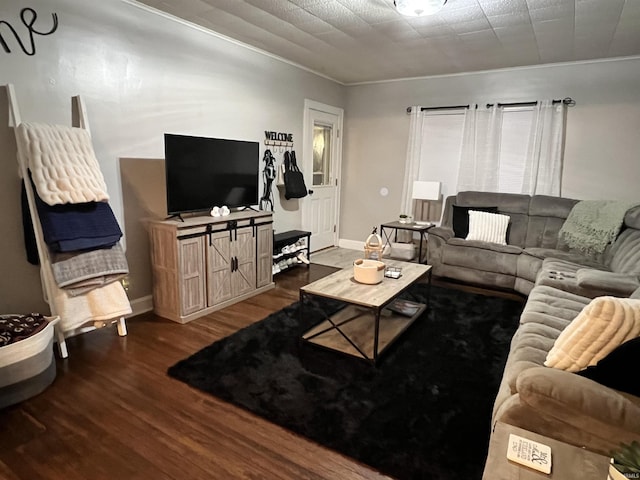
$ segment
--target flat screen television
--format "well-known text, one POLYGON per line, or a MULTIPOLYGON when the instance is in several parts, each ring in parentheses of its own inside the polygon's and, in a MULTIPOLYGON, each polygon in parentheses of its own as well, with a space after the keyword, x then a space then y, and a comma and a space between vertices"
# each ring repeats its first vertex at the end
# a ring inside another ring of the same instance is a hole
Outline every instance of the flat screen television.
POLYGON ((244 207, 258 204, 259 174, 259 142, 222 139, 172 134, 166 133, 164 137, 167 202, 168 215, 209 210, 215 206, 244 207))

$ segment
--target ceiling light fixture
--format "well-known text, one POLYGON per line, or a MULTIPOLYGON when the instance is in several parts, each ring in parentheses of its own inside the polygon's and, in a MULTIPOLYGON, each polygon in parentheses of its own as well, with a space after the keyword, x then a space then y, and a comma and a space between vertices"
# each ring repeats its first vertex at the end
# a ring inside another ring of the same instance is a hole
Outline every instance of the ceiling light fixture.
POLYGON ((446 4, 447 0, 394 0, 394 5, 399 13, 406 16, 422 16, 434 14, 436 13, 446 4))

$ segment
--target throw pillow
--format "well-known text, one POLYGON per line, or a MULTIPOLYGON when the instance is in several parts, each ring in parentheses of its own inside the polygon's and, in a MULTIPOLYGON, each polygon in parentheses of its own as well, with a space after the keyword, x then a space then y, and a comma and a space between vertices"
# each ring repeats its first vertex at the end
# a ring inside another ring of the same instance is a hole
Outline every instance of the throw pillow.
POLYGON ((640 397, 640 383, 632 372, 632 366, 637 365, 640 357, 640 336, 623 343, 601 360, 594 366, 590 366, 577 374, 595 381, 603 385, 617 390, 635 395, 640 397))
POLYGON ((624 342, 633 338, 640 336, 640 300, 607 296, 595 297, 559 335, 547 356, 544 365, 572 372, 576 372, 595 364, 624 342))
POLYGON ((452 228, 453 228, 455 237, 462 238, 466 238, 469 230, 469 216, 468 214, 469 210, 482 211, 497 213, 498 211, 497 207, 491 206, 484 207, 482 206, 477 207, 452 205, 453 210, 452 213, 452 228))
POLYGON ((466 238, 468 240, 474 240, 481 241, 503 245, 507 245, 506 238, 507 230, 509 225, 510 217, 506 215, 472 210, 469 210, 469 232, 466 238))

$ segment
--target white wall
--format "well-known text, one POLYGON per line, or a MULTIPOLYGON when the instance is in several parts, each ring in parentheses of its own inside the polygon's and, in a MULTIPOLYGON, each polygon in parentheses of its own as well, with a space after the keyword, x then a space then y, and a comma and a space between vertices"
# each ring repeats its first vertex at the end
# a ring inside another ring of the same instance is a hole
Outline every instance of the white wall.
POLYGON ((341 230, 342 239, 363 241, 375 225, 396 219, 399 212, 409 121, 405 108, 412 105, 439 106, 475 103, 528 101, 546 98, 560 99, 569 96, 576 100, 577 106, 568 109, 564 171, 562 189, 562 196, 579 199, 607 199, 640 200, 640 57, 607 61, 516 69, 349 86, 346 111, 341 230), (381 187, 387 187, 390 193, 385 198, 379 194, 381 187))
MULTIPOLYGON (((86 102, 94 146, 111 195, 111 205, 125 231, 127 254, 131 270, 131 299, 142 297, 151 293, 148 244, 140 216, 145 215, 164 215, 162 162, 155 160, 163 157, 163 133, 168 132, 257 141, 263 142, 265 130, 292 133, 298 151, 302 149, 303 107, 305 98, 344 108, 345 87, 291 65, 118 0, 85 1, 81 0, 34 0, 28 4, 39 14, 34 28, 44 32, 50 28, 52 11, 58 14, 59 29, 50 36, 35 36, 36 55, 26 56, 4 26, 1 31, 12 52, 8 54, 0 50, 0 85, 14 83, 24 121, 70 124, 70 97, 79 93, 86 102)), ((45 311, 37 269, 26 262, 22 240, 14 134, 7 126, 8 119, 6 93, 0 86, 0 129, 0 220, 5 232, 0 238, 0 312, 45 311)), ((300 228, 301 220, 297 200, 283 204, 276 198, 275 229, 300 228)), ((27 41, 27 32, 20 20, 20 11, 26 4, 18 0, 3 0, 0 4, 0 19, 11 22, 27 41)))

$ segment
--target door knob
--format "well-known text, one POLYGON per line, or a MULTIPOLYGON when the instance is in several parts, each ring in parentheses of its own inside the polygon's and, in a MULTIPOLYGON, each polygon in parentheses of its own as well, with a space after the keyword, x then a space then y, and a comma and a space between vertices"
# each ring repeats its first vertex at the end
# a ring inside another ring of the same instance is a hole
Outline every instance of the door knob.
POLYGON ((308 193, 309 195, 313 195, 314 191, 310 189, 309 188, 308 193))

